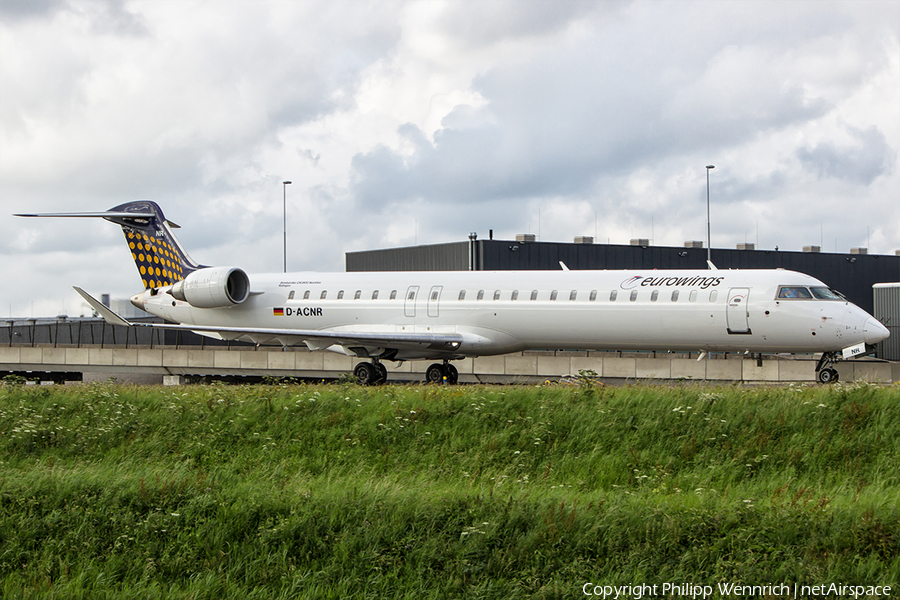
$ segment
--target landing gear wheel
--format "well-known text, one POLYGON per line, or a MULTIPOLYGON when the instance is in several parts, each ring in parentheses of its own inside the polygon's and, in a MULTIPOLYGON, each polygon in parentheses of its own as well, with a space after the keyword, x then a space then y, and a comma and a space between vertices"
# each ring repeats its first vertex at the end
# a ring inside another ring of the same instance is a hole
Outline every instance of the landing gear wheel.
POLYGON ((458 383, 458 370, 452 364, 444 365, 447 381, 448 384, 452 384, 454 385, 458 383))
POLYGON ((836 369, 832 368, 824 368, 819 371, 817 378, 819 382, 824 384, 831 383, 838 381, 839 375, 836 369))
POLYGON ((426 371, 426 382, 429 383, 441 384, 444 380, 445 373, 443 365, 435 363, 435 364, 430 365, 426 371))
POLYGON ((426 382, 431 383, 440 384, 444 383, 452 385, 458 383, 458 370, 451 364, 447 362, 443 364, 435 363, 429 366, 426 372, 426 382))
POLYGON ((379 362, 380 363, 374 363, 379 375, 378 381, 375 383, 382 384, 387 381, 387 369, 383 364, 379 362))
POLYGON ((378 371, 375 365, 371 364, 372 363, 360 362, 354 369, 354 376, 360 385, 370 385, 378 382, 376 380, 379 375, 378 371))

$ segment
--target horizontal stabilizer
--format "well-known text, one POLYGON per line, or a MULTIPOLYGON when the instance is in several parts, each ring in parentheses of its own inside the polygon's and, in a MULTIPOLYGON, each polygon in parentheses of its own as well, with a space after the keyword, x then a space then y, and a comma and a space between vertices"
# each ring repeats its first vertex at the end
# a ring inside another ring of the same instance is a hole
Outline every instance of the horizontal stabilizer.
POLYGON ((111 217, 126 218, 132 218, 136 217, 145 218, 151 218, 156 216, 152 213, 106 211, 101 212, 84 212, 62 213, 42 213, 14 214, 14 216, 23 217, 49 217, 72 218, 107 218, 111 217))
POLYGON ((91 307, 99 314, 103 317, 105 321, 113 325, 128 326, 132 326, 132 323, 126 320, 86 292, 77 286, 73 286, 74 288, 91 307))

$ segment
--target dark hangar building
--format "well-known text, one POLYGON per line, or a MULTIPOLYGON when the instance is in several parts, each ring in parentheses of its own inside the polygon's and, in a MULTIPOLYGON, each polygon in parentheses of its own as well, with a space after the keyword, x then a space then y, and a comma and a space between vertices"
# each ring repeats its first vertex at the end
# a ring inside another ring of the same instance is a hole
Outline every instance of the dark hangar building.
MULTIPOLYGON (((571 270, 596 269, 600 270, 707 269, 707 251, 700 242, 685 242, 685 247, 653 246, 645 239, 634 239, 629 245, 595 244, 590 236, 576 237, 574 243, 534 241, 534 235, 518 235, 515 241, 477 239, 475 233, 466 241, 345 253, 346 272, 373 271, 506 270, 559 270, 561 261, 571 270)), ((819 246, 806 246, 803 251, 755 250, 753 244, 739 244, 736 249, 712 248, 711 259, 718 269, 786 269, 805 273, 819 279, 871 314, 874 313, 873 284, 900 281, 900 249, 893 255, 868 254, 866 248, 853 248, 848 254, 821 252, 819 246)))

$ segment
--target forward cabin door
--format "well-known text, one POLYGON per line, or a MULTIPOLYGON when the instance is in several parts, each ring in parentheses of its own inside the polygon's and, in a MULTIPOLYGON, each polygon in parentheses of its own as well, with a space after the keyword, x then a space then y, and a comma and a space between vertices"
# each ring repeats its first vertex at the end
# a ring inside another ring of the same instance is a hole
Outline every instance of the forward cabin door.
POLYGON ((727 326, 729 334, 750 334, 751 332, 749 325, 749 308, 748 304, 750 288, 731 288, 729 292, 728 301, 726 310, 727 316, 727 326))

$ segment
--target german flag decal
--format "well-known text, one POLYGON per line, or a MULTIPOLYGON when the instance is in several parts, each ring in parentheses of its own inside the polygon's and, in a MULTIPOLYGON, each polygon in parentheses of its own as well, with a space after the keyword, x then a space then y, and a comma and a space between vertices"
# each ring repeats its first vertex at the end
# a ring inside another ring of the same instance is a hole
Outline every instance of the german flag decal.
POLYGON ((273 315, 276 316, 284 316, 284 309, 281 307, 275 307, 277 308, 273 308, 273 315))

